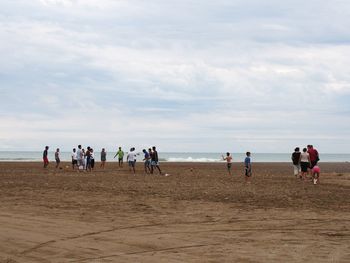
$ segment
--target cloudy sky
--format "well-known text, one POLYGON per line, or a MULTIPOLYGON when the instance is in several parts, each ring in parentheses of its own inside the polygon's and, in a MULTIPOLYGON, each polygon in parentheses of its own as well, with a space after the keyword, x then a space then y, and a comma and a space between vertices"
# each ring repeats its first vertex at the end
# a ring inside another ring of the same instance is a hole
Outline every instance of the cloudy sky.
POLYGON ((156 144, 161 151, 242 152, 248 150, 255 152, 289 152, 298 145, 314 144, 322 152, 350 152, 350 3, 346 0, 321 1, 287 0, 147 0, 2 0, 0 6, 0 150, 41 150, 45 144, 67 150, 78 144, 114 149, 117 145, 142 147, 156 144))

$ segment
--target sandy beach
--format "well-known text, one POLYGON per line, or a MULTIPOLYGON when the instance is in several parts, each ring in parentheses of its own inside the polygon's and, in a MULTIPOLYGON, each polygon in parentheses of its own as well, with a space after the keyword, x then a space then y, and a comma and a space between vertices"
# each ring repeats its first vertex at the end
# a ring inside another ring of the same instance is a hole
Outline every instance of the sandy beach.
POLYGON ((0 167, 0 262, 181 262, 350 262, 350 163, 321 163, 321 183, 315 186, 310 182, 302 182, 293 176, 293 170, 290 163, 253 163, 253 179, 250 185, 244 183, 242 164, 233 163, 233 176, 228 176, 223 163, 163 163, 161 167, 170 176, 144 175, 142 163, 137 163, 137 176, 130 174, 126 166, 120 170, 115 163, 107 163, 105 171, 98 169, 91 173, 72 171, 68 163, 62 163, 63 170, 55 170, 53 162, 48 170, 44 170, 41 163, 1 162, 0 167))

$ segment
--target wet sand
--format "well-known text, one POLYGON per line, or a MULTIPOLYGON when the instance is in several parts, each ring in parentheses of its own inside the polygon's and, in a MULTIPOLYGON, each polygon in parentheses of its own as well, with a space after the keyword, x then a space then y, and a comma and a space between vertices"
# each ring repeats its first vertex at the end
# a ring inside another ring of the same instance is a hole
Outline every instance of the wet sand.
POLYGON ((132 176, 126 167, 119 169, 115 163, 107 163, 104 172, 97 168, 93 173, 73 172, 64 162, 62 170, 55 170, 52 163, 48 170, 43 169, 41 163, 0 163, 0 262, 213 262, 350 262, 350 163, 321 163, 321 183, 315 186, 310 182, 302 182, 294 177, 292 165, 285 163, 254 163, 253 176, 251 184, 244 184, 242 164, 234 163, 232 176, 226 175, 225 164, 191 163, 162 163, 162 169, 170 176, 144 175, 141 162, 137 164, 137 176, 132 176))

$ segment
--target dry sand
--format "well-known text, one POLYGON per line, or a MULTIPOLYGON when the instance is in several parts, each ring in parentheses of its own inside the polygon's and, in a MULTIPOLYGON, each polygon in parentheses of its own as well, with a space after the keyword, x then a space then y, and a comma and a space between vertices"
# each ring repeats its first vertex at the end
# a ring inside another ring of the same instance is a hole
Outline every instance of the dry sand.
POLYGON ((310 182, 304 183, 294 178, 291 165, 281 163, 267 164, 254 164, 252 184, 244 184, 242 164, 233 164, 233 176, 226 175, 225 164, 163 163, 161 168, 171 176, 147 175, 142 174, 142 164, 138 163, 138 176, 131 175, 126 168, 118 169, 116 164, 107 163, 106 171, 97 170, 91 173, 73 172, 69 169, 55 170, 52 163, 48 170, 43 169, 41 163, 0 163, 0 262, 345 262, 350 262, 350 163, 329 164, 321 163, 321 184, 315 186, 310 182))

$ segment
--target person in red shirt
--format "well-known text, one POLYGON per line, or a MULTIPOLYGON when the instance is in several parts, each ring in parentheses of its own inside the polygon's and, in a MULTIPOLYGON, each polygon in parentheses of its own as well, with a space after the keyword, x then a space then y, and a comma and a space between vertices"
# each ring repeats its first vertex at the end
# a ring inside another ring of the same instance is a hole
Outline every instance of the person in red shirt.
POLYGON ((310 166, 311 170, 316 164, 317 166, 317 164, 319 160, 319 155, 318 151, 314 148, 313 149, 313 145, 308 145, 307 148, 308 148, 308 152, 310 157, 310 166))
POLYGON ((44 152, 43 151, 43 155, 44 169, 45 167, 46 169, 49 164, 48 156, 48 152, 49 146, 46 146, 44 152))

